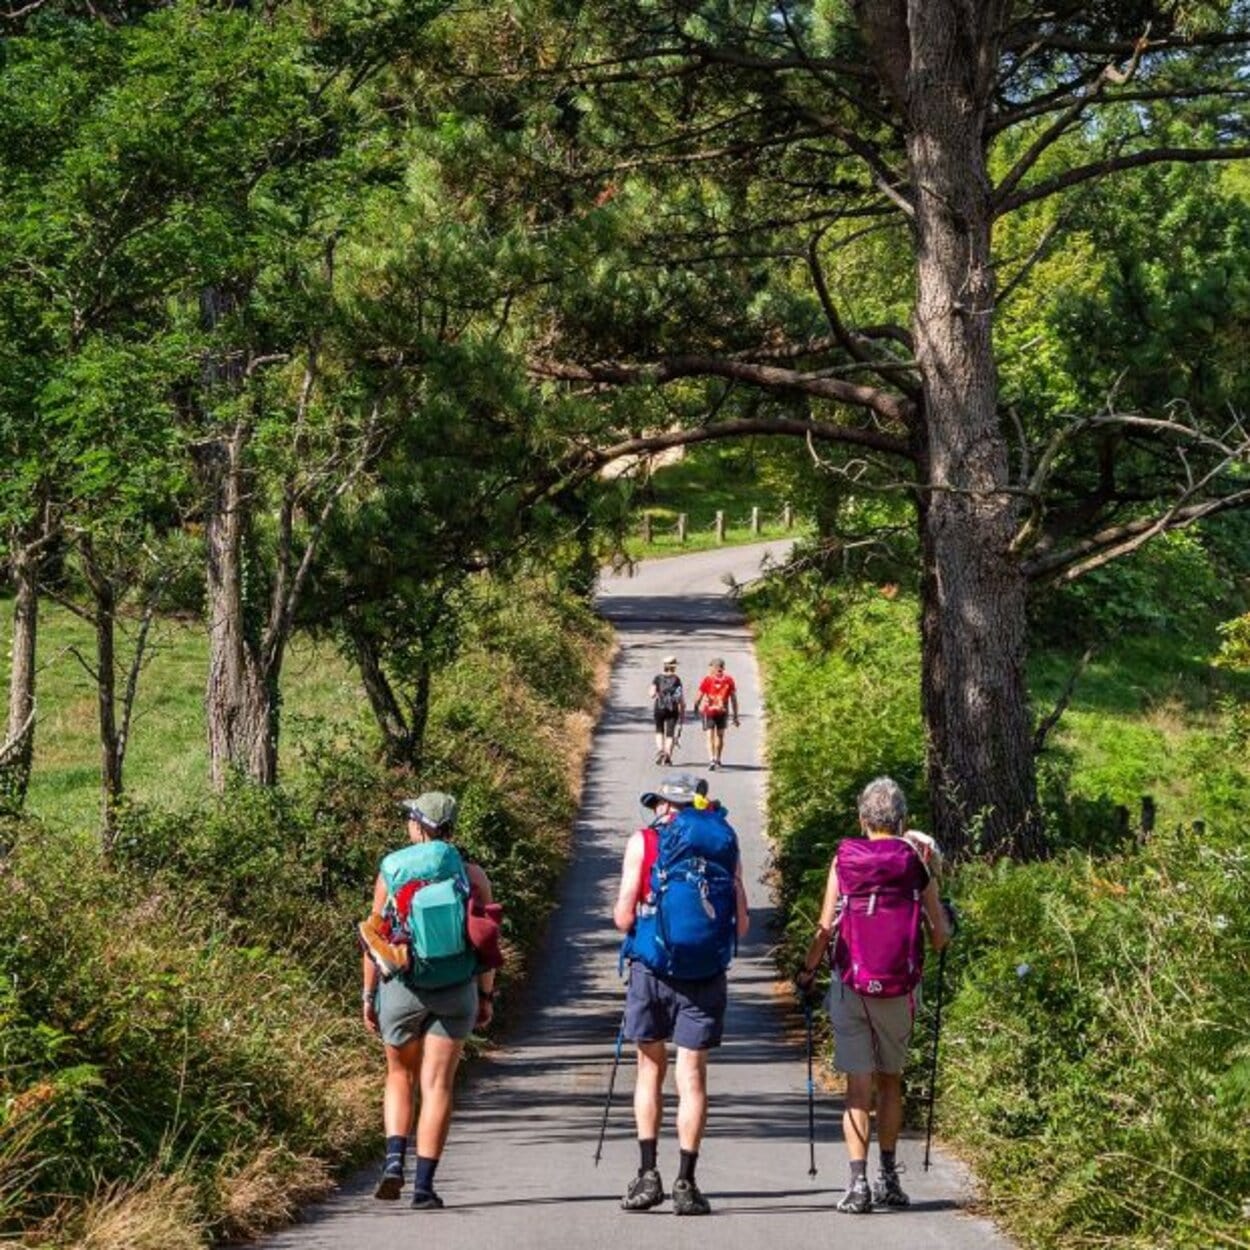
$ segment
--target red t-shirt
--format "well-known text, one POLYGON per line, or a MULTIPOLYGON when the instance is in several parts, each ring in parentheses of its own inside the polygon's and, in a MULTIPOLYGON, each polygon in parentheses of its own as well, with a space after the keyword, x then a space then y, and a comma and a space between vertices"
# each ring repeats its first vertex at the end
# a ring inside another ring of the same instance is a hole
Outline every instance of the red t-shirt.
POLYGON ((700 708, 703 713, 710 715, 717 715, 727 710, 730 696, 736 694, 736 685, 733 678, 726 673, 718 676, 708 675, 700 681, 699 690, 701 701, 700 708))

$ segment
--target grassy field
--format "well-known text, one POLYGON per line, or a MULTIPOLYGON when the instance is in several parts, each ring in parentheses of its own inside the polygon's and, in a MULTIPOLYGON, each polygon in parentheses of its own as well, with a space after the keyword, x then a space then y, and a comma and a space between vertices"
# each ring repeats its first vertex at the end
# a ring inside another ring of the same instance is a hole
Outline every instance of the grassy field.
POLYGON ((637 488, 635 520, 624 548, 631 558, 707 550, 718 545, 715 529, 716 512, 723 512, 725 520, 724 545, 736 545, 785 536, 800 537, 810 529, 800 506, 789 500, 786 478, 775 470, 776 450, 770 443, 759 446, 748 444, 725 446, 708 445, 691 448, 683 458, 657 471, 646 485, 637 488), (679 542, 677 524, 680 514, 687 515, 686 542, 679 542), (643 518, 650 518, 651 543, 645 543, 642 537, 643 518), (783 512, 787 501, 793 503, 790 529, 783 522, 783 512), (750 525, 753 507, 759 509, 759 531, 753 531, 750 525))
MULTIPOLYGON (((91 828, 99 817, 99 743, 95 684, 74 653, 90 658, 95 641, 89 625, 67 610, 46 602, 41 613, 39 642, 38 717, 34 771, 28 802, 29 812, 55 828, 91 828)), ((175 804, 205 793, 208 785, 204 700, 208 658, 207 639, 202 623, 169 618, 155 627, 149 646, 150 658, 141 676, 126 765, 126 786, 130 796, 144 803, 175 804)), ((356 674, 335 648, 296 636, 284 667, 282 691, 284 724, 281 764, 284 773, 296 775, 301 767, 301 747, 329 726, 365 732, 368 713, 356 674)), ((12 628, 11 601, 0 598, 0 649, 8 655, 12 628)), ((131 651, 124 649, 119 662, 128 665, 131 651)))

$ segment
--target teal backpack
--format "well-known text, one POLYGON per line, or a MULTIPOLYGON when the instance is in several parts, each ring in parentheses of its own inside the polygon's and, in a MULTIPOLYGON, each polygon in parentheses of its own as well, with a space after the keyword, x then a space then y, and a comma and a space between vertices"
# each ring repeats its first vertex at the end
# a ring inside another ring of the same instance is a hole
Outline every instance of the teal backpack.
POLYGON ((400 934, 407 938, 411 952, 411 964, 403 979, 417 989, 435 989, 466 982, 478 971, 477 954, 468 941, 467 925, 470 884, 462 858, 456 848, 441 840, 413 844, 385 856, 379 870, 388 891, 387 909, 400 934))

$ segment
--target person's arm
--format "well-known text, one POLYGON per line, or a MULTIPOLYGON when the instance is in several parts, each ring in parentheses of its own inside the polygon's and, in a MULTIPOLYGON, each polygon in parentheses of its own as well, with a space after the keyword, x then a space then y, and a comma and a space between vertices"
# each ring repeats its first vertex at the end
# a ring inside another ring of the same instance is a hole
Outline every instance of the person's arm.
MULTIPOLYGON (((378 986, 379 972, 372 959, 366 953, 362 955, 362 1015, 365 1026, 370 1032, 377 1033, 379 1029, 375 998, 378 986)), ((373 915, 381 915, 386 905, 388 892, 384 881, 380 873, 376 880, 372 908, 373 915)))
POLYGON ((659 696, 659 690, 658 679, 653 678, 650 688, 650 698, 653 703, 655 703, 659 696))
POLYGON ((623 860, 618 895, 613 911, 613 923, 621 933, 629 933, 633 927, 638 900, 640 879, 645 849, 642 831, 637 831, 628 839, 623 860))
POLYGON ((729 700, 733 722, 736 728, 739 724, 739 707, 736 687, 736 683, 731 680, 729 695, 729 700))
POLYGON ((931 877, 922 894, 922 904, 929 931, 930 941, 935 950, 940 951, 947 945, 951 937, 950 926, 939 896, 937 879, 931 877))
POLYGON ((835 860, 830 866, 822 908, 816 931, 810 943, 803 962, 803 967, 796 977, 796 983, 805 991, 810 987, 833 934, 838 910, 839 894, 835 860))
POLYGON ((747 934, 750 924, 750 916, 747 896, 743 879, 741 859, 739 858, 735 873, 735 884, 737 903, 737 934, 740 940, 747 934))
POLYGON ((705 691, 702 680, 697 690, 696 697, 692 707, 692 715, 698 715, 705 691))
MULTIPOLYGON (((477 974, 479 1000, 477 1020, 477 1026, 484 1027, 489 1024, 493 1016, 493 1001, 496 970, 481 968, 477 974)), ((477 863, 467 863, 466 869, 472 889, 483 906, 493 902, 493 890, 489 878, 483 869, 477 863)))

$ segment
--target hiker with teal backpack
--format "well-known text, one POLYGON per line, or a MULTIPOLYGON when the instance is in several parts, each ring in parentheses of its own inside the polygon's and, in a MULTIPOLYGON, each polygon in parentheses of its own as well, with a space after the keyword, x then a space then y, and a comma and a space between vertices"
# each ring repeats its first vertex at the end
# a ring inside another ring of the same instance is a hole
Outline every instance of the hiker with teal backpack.
POLYGON ((871 781, 859 796, 858 813, 863 836, 842 839, 830 867, 820 921, 795 982, 801 994, 809 999, 819 965, 828 951, 832 977, 826 1001, 834 1034, 835 1067, 847 1076, 843 1129, 850 1160, 850 1184, 836 1208, 842 1213, 869 1213, 874 1206, 905 1207, 911 1202, 899 1183, 896 1147, 903 1120, 902 1081, 923 965, 926 928, 933 949, 941 951, 950 938, 950 926, 932 870, 938 853, 931 839, 906 830, 906 801, 898 784, 885 776, 871 781), (875 1082, 880 1164, 878 1183, 870 1188, 866 1173, 875 1082))
POLYGON ((673 1186, 673 1210, 676 1215, 706 1215, 712 1208, 697 1186, 695 1171, 707 1117, 707 1064, 709 1051, 721 1044, 727 1000, 727 970, 750 923, 737 838, 720 805, 695 803, 705 797, 694 777, 682 774, 666 777, 656 791, 642 794, 641 803, 654 811, 653 823, 633 834, 627 843, 613 920, 625 936, 620 957, 629 967, 622 1035, 637 1046, 637 1069, 634 1104, 641 1163, 620 1204, 627 1211, 646 1211, 666 1200, 656 1154, 670 1041, 676 1044, 677 1125, 680 1153, 679 1174, 673 1186))
POLYGON ((363 1023, 385 1043, 387 1071, 384 1105, 386 1160, 374 1196, 394 1201, 403 1192, 406 1149, 412 1133, 415 1095, 421 1095, 416 1130, 417 1153, 412 1206, 417 1209, 439 1209, 444 1203, 434 1189, 434 1177, 446 1141, 452 1113, 454 1076, 467 1038, 475 1027, 486 1027, 492 1019, 495 969, 501 961, 497 944, 499 909, 493 902, 491 884, 482 867, 464 860, 450 841, 457 813, 456 799, 437 791, 402 803, 410 844, 383 857, 375 886, 371 918, 358 927, 363 953, 363 1023), (481 925, 493 932, 490 940, 483 938, 481 925))

